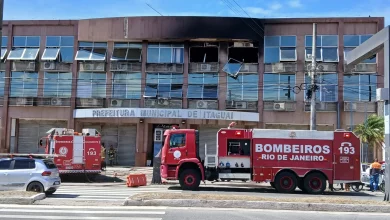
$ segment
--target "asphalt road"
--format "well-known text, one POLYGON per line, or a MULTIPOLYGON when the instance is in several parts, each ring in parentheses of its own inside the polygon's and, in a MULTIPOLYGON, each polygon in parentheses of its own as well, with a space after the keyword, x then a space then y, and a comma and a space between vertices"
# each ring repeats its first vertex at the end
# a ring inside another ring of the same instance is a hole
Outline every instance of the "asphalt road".
POLYGON ((390 214, 370 213, 347 213, 325 212, 311 212, 289 211, 230 209, 194 208, 178 208, 156 207, 111 207, 79 206, 27 205, 0 205, 0 220, 6 220, 25 219, 32 220, 88 220, 125 220, 129 219, 134 220, 222 220, 278 220, 330 220, 370 220, 387 219, 390 214))

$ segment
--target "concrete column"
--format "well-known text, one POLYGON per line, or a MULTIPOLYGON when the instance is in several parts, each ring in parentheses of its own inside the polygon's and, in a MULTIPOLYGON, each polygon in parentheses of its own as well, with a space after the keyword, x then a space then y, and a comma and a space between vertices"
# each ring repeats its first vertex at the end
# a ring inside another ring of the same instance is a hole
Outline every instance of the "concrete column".
POLYGON ((338 27, 338 38, 339 62, 337 67, 338 79, 338 109, 340 115, 339 120, 337 123, 337 126, 341 126, 336 128, 339 129, 345 128, 346 123, 346 119, 342 116, 345 114, 340 114, 342 112, 343 112, 344 108, 343 95, 343 87, 344 81, 343 83, 344 69, 344 43, 343 39, 344 33, 344 21, 340 21, 338 27))
MULTIPOLYGON (((68 128, 70 129, 74 129, 75 127, 75 120, 73 116, 73 111, 76 107, 77 84, 78 70, 78 63, 75 59, 73 60, 72 69, 72 84, 71 93, 70 104, 68 122, 68 128)), ((78 50, 78 26, 76 23, 74 26, 74 57, 74 59, 78 50)))
POLYGON ((258 107, 259 117, 258 128, 263 128, 264 124, 263 126, 264 119, 263 121, 263 113, 264 107, 263 98, 264 72, 265 72, 264 59, 264 39, 263 37, 260 41, 259 39, 258 52, 258 72, 259 76, 258 89, 258 107))
POLYGON ((184 44, 184 61, 183 70, 184 68, 183 75, 183 88, 182 86, 183 97, 182 108, 187 110, 188 106, 187 91, 188 87, 188 83, 189 65, 189 43, 187 40, 184 44))
POLYGON ((220 42, 219 55, 219 76, 218 95, 218 104, 219 110, 225 110, 226 108, 227 85, 227 75, 228 74, 223 71, 222 72, 223 67, 228 61, 228 42, 220 42))
POLYGON ((137 125, 137 129, 136 152, 136 156, 135 165, 138 166, 145 166, 146 164, 146 151, 147 153, 145 142, 145 135, 146 137, 147 133, 145 133, 145 127, 147 127, 147 125, 144 120, 144 122, 142 123, 138 122, 137 125))
POLYGON ((144 107, 144 101, 145 99, 143 95, 145 90, 146 84, 146 69, 147 55, 147 51, 148 41, 143 41, 142 44, 142 53, 141 58, 142 56, 141 65, 141 93, 140 106, 141 108, 144 107))
POLYGON ((106 101, 105 99, 106 105, 104 106, 108 107, 110 106, 110 102, 112 95, 112 73, 110 70, 111 63, 110 60, 112 53, 113 52, 114 42, 108 42, 107 49, 107 53, 106 57, 107 61, 106 66, 106 101))

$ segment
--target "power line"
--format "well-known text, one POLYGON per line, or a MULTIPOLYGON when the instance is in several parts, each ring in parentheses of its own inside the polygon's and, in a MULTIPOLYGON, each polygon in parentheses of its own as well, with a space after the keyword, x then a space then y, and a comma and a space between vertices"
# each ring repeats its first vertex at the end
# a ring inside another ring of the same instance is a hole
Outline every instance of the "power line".
POLYGON ((165 16, 150 5, 151 4, 146 3, 145 4, 147 5, 153 10, 162 16, 165 16))

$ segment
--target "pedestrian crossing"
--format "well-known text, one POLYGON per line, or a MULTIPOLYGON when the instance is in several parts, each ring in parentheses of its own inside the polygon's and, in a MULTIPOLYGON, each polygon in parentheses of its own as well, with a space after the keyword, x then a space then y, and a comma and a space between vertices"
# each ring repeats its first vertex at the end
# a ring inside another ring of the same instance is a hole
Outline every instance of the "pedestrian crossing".
POLYGON ((58 199, 67 200, 96 200, 113 201, 124 200, 129 197, 141 193, 160 192, 164 192, 181 193, 181 190, 168 190, 167 187, 154 187, 150 186, 133 188, 122 185, 114 185, 112 186, 62 186, 52 195, 47 196, 46 200, 54 200, 58 199))
POLYGON ((166 212, 166 207, 117 207, 79 206, 64 206, 42 205, 0 205, 0 219, 9 220, 21 219, 58 220, 108 220, 106 219, 113 220, 162 220, 166 212))

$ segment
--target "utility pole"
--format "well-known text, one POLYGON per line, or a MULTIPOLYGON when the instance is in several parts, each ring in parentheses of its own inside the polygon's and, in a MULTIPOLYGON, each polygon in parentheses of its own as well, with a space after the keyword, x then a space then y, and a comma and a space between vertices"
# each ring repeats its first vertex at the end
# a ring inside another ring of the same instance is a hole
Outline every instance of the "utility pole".
POLYGON ((310 126, 310 130, 316 130, 316 71, 317 67, 316 60, 316 43, 317 31, 317 27, 316 23, 313 23, 313 27, 312 46, 312 64, 310 69, 311 69, 311 95, 311 103, 310 126))

